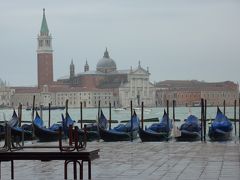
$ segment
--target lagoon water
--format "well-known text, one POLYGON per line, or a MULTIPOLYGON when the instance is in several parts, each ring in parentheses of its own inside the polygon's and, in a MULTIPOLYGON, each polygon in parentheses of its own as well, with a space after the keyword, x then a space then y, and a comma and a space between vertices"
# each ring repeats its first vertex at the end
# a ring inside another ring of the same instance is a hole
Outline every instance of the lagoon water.
MULTIPOLYGON (((179 127, 190 114, 197 116, 200 120, 201 116, 201 107, 175 107, 175 118, 181 121, 175 122, 175 126, 179 127)), ((162 107, 155 107, 151 108, 145 108, 144 113, 144 119, 155 118, 161 118, 166 108, 162 107)), ((117 120, 120 124, 121 121, 130 119, 130 109, 119 111, 115 111, 113 107, 111 115, 113 120, 117 120)), ((83 108, 82 113, 83 111, 83 120, 96 120, 97 118, 98 108, 83 108)), ((65 110, 51 110, 51 124, 56 123, 61 121, 61 114, 65 114, 65 110)), ((0 120, 3 121, 4 119, 8 120, 11 118, 13 111, 12 109, 2 109, 0 112, 0 120)), ((70 107, 68 111, 73 120, 77 122, 80 118, 80 109, 70 107)), ((217 111, 217 107, 207 107, 207 119, 214 119, 217 111)), ((31 121, 31 115, 32 111, 28 111, 24 109, 22 113, 22 121, 31 121)), ((227 117, 233 119, 234 117, 234 107, 226 107, 225 112, 227 117)), ((48 123, 48 110, 44 110, 42 114, 43 116, 44 123, 47 127, 48 123)), ((108 120, 109 117, 109 108, 102 108, 103 112, 108 120)), ((173 110, 170 106, 169 113, 170 119, 172 119, 173 110)), ((236 118, 239 119, 239 110, 237 106, 236 113, 236 118)), ((141 110, 136 110, 137 115, 141 118, 141 110)), ((143 124, 149 126, 153 122, 148 122, 143 124)), ((237 124, 237 135, 239 130, 238 125, 238 121, 237 124)), ((112 126, 113 127, 117 125, 117 123, 113 123, 112 126)), ((220 107, 220 108, 223 113, 223 107, 220 107)), ((80 126, 80 123, 74 124, 80 126)), ((209 126, 210 122, 206 124, 209 126)), ((233 128, 233 135, 234 133, 234 126, 233 128)))
MULTIPOLYGON (((175 117, 176 119, 180 119, 182 121, 187 118, 187 117, 190 113, 198 117, 199 119, 201 116, 201 108, 199 107, 176 107, 175 110, 175 117)), ((152 108, 146 108, 144 112, 144 118, 148 119, 149 118, 157 118, 155 117, 161 118, 164 112, 164 108, 162 107, 156 107, 152 108)), ((129 120, 130 118, 130 110, 114 111, 116 110, 112 109, 112 120, 118 120, 118 122, 122 121, 123 120, 129 120)), ((97 115, 98 109, 96 108, 84 108, 82 112, 83 112, 83 119, 86 120, 95 120, 97 119, 97 115)), ((61 121, 61 114, 65 114, 65 110, 52 110, 51 113, 51 124, 54 123, 61 121)), ((8 120, 11 118, 13 111, 12 109, 1 109, 0 112, 0 120, 3 121, 4 119, 8 120)), ((71 109, 71 107, 68 111, 72 119, 76 120, 76 121, 80 119, 80 109, 75 109, 77 108, 71 109)), ((207 118, 210 119, 214 119, 216 115, 217 109, 216 107, 208 107, 207 110, 207 118)), ((22 120, 25 121, 31 121, 31 111, 23 110, 22 115, 22 120)), ((229 118, 234 118, 234 108, 232 107, 226 107, 226 116, 229 118)), ((44 111, 43 112, 43 119, 47 126, 48 122, 48 111, 46 110, 44 111)), ((104 115, 108 118, 109 116, 109 109, 107 108, 103 108, 104 115)), ((172 117, 172 108, 169 108, 169 115, 171 119, 172 117)), ((141 112, 142 111, 138 110, 136 112, 140 119, 141 115, 141 112)), ((238 107, 237 109, 237 120, 238 118, 238 107)), ((219 108, 223 111, 222 107, 219 108)))

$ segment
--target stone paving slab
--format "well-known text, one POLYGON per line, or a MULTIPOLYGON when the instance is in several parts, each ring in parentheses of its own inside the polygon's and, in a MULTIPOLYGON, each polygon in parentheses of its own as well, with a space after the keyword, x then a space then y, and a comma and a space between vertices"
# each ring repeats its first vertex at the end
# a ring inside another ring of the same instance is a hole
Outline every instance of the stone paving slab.
MULTIPOLYGON (((113 179, 120 180, 137 180, 141 179, 152 180, 201 180, 205 179, 212 180, 240 180, 240 151, 239 142, 206 142, 208 143, 194 142, 156 142, 142 143, 138 140, 133 142, 114 142, 108 143, 100 141, 100 142, 89 142, 87 147, 100 149, 100 158, 92 162, 92 179, 101 180, 109 180, 113 179)), ((15 161, 15 179, 36 179, 42 180, 47 179, 63 179, 63 161, 52 161, 48 162, 32 161, 15 161)), ((10 162, 2 162, 2 179, 10 179, 10 162)), ((87 174, 87 165, 84 168, 85 179, 87 174)), ((73 179, 70 174, 71 170, 69 172, 69 179, 73 179)))

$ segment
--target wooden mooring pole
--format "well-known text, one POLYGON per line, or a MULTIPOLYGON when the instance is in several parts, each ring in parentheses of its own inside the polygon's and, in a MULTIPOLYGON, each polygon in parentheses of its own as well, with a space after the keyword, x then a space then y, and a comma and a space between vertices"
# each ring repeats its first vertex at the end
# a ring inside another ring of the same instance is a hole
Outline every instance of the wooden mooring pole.
POLYGON ((99 124, 100 111, 100 99, 98 102, 98 110, 97 121, 99 124))
POLYGON ((204 101, 202 97, 201 102, 201 141, 203 141, 203 123, 204 119, 203 121, 204 117, 204 101))
POLYGON ((68 98, 65 103, 65 108, 66 112, 65 112, 67 115, 68 111, 68 98))
MULTIPOLYGON (((169 128, 169 100, 167 100, 167 128, 169 128)), ((167 140, 168 142, 168 137, 167 140)))
POLYGON ((80 102, 80 124, 81 130, 83 127, 83 120, 82 107, 82 102, 80 102))
POLYGON ((177 101, 173 100, 173 122, 175 122, 175 110, 176 102, 177 101))
POLYGON ((48 127, 52 126, 51 125, 51 103, 49 103, 48 106, 49 113, 47 114, 49 115, 48 118, 48 127))
POLYGON ((111 122, 112 124, 111 115, 111 102, 109 102, 109 130, 111 130, 111 122))
POLYGON ((236 112, 237 100, 234 100, 234 124, 235 136, 237 136, 237 128, 236 125, 237 127, 236 122, 236 112))
POLYGON ((22 105, 23 104, 19 103, 19 110, 18 114, 19 122, 19 127, 21 127, 22 119, 22 105))
POLYGON ((133 112, 132 99, 130 102, 131 116, 131 141, 133 141, 133 123, 132 118, 133 112))
POLYGON ((226 110, 226 101, 224 99, 223 104, 223 113, 225 116, 226 110))
MULTIPOLYGON (((35 94, 33 97, 32 111, 32 124, 34 120, 35 103, 35 94)), ((35 130, 33 125, 32 127, 32 137, 34 140, 35 136, 35 130)))
POLYGON ((142 102, 141 105, 141 126, 143 130, 144 128, 144 102, 142 102))
POLYGON ((239 120, 238 118, 239 122, 238 120, 239 124, 239 132, 238 130, 239 136, 239 140, 240 138, 240 97, 239 100, 239 106, 238 104, 239 108, 239 120))
POLYGON ((205 98, 204 105, 204 142, 206 142, 206 132, 207 118, 207 101, 205 98))

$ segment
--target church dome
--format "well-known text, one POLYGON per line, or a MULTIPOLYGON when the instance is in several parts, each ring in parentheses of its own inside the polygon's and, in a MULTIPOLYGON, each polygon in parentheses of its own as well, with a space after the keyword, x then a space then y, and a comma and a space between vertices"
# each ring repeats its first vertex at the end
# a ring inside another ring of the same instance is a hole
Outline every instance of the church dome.
POLYGON ((116 70, 117 68, 116 69, 116 64, 114 60, 110 58, 109 54, 106 48, 106 52, 105 50, 103 58, 98 61, 97 66, 97 71, 99 71, 105 73, 111 72, 116 70))

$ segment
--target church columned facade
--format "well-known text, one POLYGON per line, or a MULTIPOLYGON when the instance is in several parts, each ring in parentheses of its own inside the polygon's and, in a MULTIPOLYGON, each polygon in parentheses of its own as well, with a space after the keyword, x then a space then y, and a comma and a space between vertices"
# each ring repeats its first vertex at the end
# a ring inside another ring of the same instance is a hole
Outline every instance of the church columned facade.
POLYGON ((120 86, 119 89, 119 98, 120 104, 124 107, 129 106, 129 103, 130 99, 133 103, 133 106, 137 107, 141 106, 141 102, 144 102, 144 105, 150 107, 154 106, 155 96, 155 89, 153 84, 149 81, 149 77, 150 75, 149 71, 142 68, 139 61, 139 63, 138 68, 134 70, 131 69, 128 75, 128 81, 120 86))

